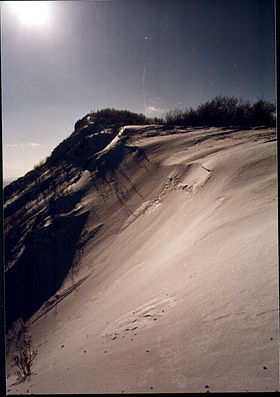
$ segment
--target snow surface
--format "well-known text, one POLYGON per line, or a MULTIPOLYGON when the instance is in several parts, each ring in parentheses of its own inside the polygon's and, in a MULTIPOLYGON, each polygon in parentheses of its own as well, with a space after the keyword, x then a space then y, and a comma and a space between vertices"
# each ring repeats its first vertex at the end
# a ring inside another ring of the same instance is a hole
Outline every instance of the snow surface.
MULTIPOLYGON (((278 315, 277 201, 276 146, 274 129, 230 130, 212 128, 151 136, 134 133, 129 139, 146 155, 139 160, 130 152, 121 162, 113 177, 98 189, 89 186, 82 204, 95 211, 88 219, 85 229, 91 232, 99 223, 97 237, 90 240, 80 259, 80 272, 77 278, 87 278, 53 308, 34 322, 30 329, 34 346, 38 351, 31 378, 23 383, 17 383, 12 369, 7 366, 7 391, 13 394, 40 393, 145 393, 267 391, 275 391, 279 388, 278 315), (113 201, 116 196, 113 188, 118 182, 122 189, 118 205, 113 201)), ((75 190, 91 181, 86 171, 72 189, 75 190)), ((65 286, 71 285, 71 279, 65 281, 65 286)))

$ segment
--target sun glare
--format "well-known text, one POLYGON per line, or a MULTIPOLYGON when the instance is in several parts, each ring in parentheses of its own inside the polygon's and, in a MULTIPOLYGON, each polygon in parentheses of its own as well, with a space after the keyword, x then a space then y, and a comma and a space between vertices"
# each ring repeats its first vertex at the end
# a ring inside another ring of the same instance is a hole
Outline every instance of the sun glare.
POLYGON ((49 15, 49 11, 48 2, 44 1, 14 1, 10 3, 18 16, 20 20, 24 25, 37 26, 44 25, 48 21, 49 15))

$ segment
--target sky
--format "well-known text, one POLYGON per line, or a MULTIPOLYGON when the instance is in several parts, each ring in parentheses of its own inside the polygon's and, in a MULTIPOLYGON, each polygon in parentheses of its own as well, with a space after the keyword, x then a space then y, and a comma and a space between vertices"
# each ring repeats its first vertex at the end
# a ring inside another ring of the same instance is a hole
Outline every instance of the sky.
POLYGON ((31 2, 1 1, 2 132, 4 161, 4 179, 13 179, 22 176, 52 152, 55 147, 73 131, 75 122, 91 111, 109 107, 134 111, 150 116, 160 116, 169 109, 195 107, 217 95, 236 96, 255 102, 260 96, 275 103, 275 37, 274 0, 137 0, 81 1, 34 1, 31 8, 19 8, 31 2), (39 2, 44 9, 35 14, 34 7, 39 2))

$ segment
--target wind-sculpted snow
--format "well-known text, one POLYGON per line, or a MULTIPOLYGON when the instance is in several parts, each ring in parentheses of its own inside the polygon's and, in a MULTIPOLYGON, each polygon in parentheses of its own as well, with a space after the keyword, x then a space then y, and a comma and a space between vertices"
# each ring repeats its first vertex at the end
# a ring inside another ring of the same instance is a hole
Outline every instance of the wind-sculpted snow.
MULTIPOLYGON (((83 205, 82 200, 86 192, 95 186, 97 191, 97 200, 101 201, 98 192, 104 190, 102 194, 101 208, 104 204, 103 199, 108 182, 106 178, 107 172, 114 173, 125 155, 135 151, 137 147, 124 145, 128 138, 125 126, 115 135, 112 130, 96 131, 94 127, 88 128, 84 127, 80 132, 74 133, 57 147, 45 164, 14 183, 5 190, 5 202, 4 206, 5 226, 6 278, 7 291, 6 295, 7 325, 8 329, 19 317, 26 318, 31 315, 60 287, 66 276, 73 266, 77 255, 82 228, 88 213, 94 209, 88 205, 83 205), (56 226, 66 224, 71 221, 71 231, 66 227, 56 226), (36 280, 36 292, 33 291, 34 280, 36 280), (36 271, 29 269, 36 263, 36 271), (14 288, 16 290, 19 300, 15 298, 14 288), (45 276, 51 273, 50 279, 45 276), (62 245, 58 243, 64 241, 62 245)), ((115 190, 117 201, 122 203, 123 190, 121 184, 116 180, 109 185, 115 190)), ((130 127, 129 131, 138 130, 140 127, 130 127)))
POLYGON ((6 305, 9 355, 14 351, 13 339, 20 319, 29 320, 34 346, 38 352, 30 382, 17 383, 7 355, 8 393, 77 393, 174 393, 244 391, 275 391, 278 387, 278 297, 276 136, 274 128, 170 128, 159 126, 128 126, 117 129, 98 130, 86 117, 78 123, 76 131, 54 151, 44 164, 5 189, 6 305))

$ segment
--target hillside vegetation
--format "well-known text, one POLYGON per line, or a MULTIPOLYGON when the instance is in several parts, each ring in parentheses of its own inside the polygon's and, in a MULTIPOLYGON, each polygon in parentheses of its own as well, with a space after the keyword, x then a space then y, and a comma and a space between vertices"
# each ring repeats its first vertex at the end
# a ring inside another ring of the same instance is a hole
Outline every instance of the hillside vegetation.
POLYGON ((166 113, 165 118, 166 124, 186 126, 191 125, 197 125, 204 126, 204 125, 213 126, 275 126, 275 114, 276 108, 274 104, 261 98, 252 104, 250 102, 234 97, 216 96, 216 97, 198 106, 197 109, 190 108, 185 110, 172 110, 166 113))

